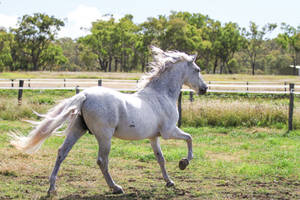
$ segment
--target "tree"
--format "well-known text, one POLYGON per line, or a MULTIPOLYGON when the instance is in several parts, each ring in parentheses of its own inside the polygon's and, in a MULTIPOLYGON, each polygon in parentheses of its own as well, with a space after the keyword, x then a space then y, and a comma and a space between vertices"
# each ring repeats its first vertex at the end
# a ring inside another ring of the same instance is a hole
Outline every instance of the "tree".
POLYGON ((152 43, 153 44, 157 46, 161 46, 158 44, 161 43, 163 37, 165 26, 166 21, 167 23, 167 19, 163 16, 158 16, 160 17, 156 18, 151 17, 147 19, 148 20, 139 25, 140 29, 138 38, 139 38, 138 46, 140 54, 141 59, 142 71, 143 73, 145 70, 146 64, 148 63, 148 59, 150 55, 149 47, 152 43))
POLYGON ((198 52, 199 55, 202 55, 202 59, 208 60, 204 63, 206 63, 207 71, 208 69, 209 61, 212 62, 212 71, 215 75, 218 64, 219 59, 220 61, 221 49, 221 45, 219 41, 220 36, 221 38, 222 29, 221 22, 212 20, 213 19, 208 19, 205 27, 202 28, 202 32, 203 44, 198 52))
POLYGON ((220 49, 219 50, 219 55, 221 62, 221 66, 220 73, 224 73, 222 72, 227 68, 229 73, 232 73, 232 71, 228 65, 229 61, 233 58, 234 54, 241 48, 243 38, 241 37, 238 25, 236 23, 228 22, 230 23, 226 23, 224 27, 222 27, 220 35, 216 44, 216 48, 220 49))
POLYGON ((272 32, 277 26, 276 24, 268 24, 264 26, 263 26, 261 30, 259 30, 259 28, 254 22, 250 22, 249 28, 249 32, 245 29, 243 29, 243 36, 246 38, 245 43, 245 48, 248 55, 249 56, 250 64, 252 68, 252 75, 255 75, 255 71, 257 55, 262 51, 262 47, 264 40, 265 35, 268 33, 272 32))
POLYGON ((138 37, 137 38, 137 34, 139 31, 139 27, 135 24, 133 22, 133 16, 131 15, 125 15, 124 17, 120 19, 118 24, 117 25, 117 32, 119 33, 120 39, 120 56, 121 70, 126 72, 130 71, 133 67, 129 65, 129 61, 131 56, 135 56, 136 52, 133 47, 135 47, 135 43, 138 37))
POLYGON ((100 67, 100 70, 105 71, 112 71, 112 65, 113 57, 117 54, 117 50, 120 50, 119 45, 120 47, 120 37, 119 33, 117 29, 117 25, 113 16, 108 20, 98 20, 92 23, 91 34, 86 36, 79 39, 79 44, 86 45, 87 49, 83 47, 82 49, 86 49, 83 53, 87 56, 86 52, 90 50, 92 54, 95 55, 100 67))
MULTIPOLYGON (((59 70, 64 71, 69 71, 67 70, 74 71, 78 71, 82 70, 87 66, 85 66, 80 58, 82 50, 80 50, 79 46, 81 45, 76 41, 70 38, 64 37, 66 38, 61 38, 56 41, 56 44, 60 46, 62 48, 62 52, 64 56, 68 59, 68 62, 61 65, 59 69, 59 70)), ((87 65, 91 68, 88 70, 93 70, 93 69, 95 65, 93 62, 95 59, 90 59, 91 63, 91 64, 87 65)))
POLYGON ((10 44, 13 38, 12 34, 8 33, 7 33, 5 29, 0 29, 0 72, 4 70, 4 68, 10 65, 11 65, 12 61, 11 53, 10 44))
POLYGON ((179 18, 174 18, 169 20, 166 26, 166 32, 165 30, 164 40, 163 40, 161 45, 162 49, 175 49, 181 51, 183 51, 189 53, 193 51, 196 47, 195 40, 196 42, 199 38, 201 40, 199 33, 197 36, 197 29, 189 24, 183 20, 179 18))
POLYGON ((291 57, 293 61, 294 70, 292 74, 297 75, 296 67, 297 65, 297 55, 300 51, 300 26, 297 28, 294 27, 285 23, 282 23, 281 25, 281 29, 285 32, 283 33, 278 35, 278 36, 276 39, 277 42, 281 45, 283 49, 287 50, 291 57))
POLYGON ((57 69, 56 66, 60 66, 64 64, 68 63, 68 59, 63 55, 63 51, 61 47, 58 45, 53 44, 51 43, 48 47, 48 48, 41 52, 41 59, 40 63, 43 63, 43 69, 41 70, 48 70, 52 71, 53 69, 57 69))
POLYGON ((28 70, 31 66, 33 70, 37 70, 42 67, 47 63, 48 60, 42 59, 43 51, 47 50, 47 49, 55 39, 57 33, 64 24, 64 22, 58 19, 53 16, 49 16, 45 14, 36 13, 32 16, 28 15, 24 15, 18 22, 18 28, 10 29, 15 36, 16 48, 16 53, 18 61, 14 60, 21 66, 18 67, 22 68, 25 64, 24 69, 28 70))

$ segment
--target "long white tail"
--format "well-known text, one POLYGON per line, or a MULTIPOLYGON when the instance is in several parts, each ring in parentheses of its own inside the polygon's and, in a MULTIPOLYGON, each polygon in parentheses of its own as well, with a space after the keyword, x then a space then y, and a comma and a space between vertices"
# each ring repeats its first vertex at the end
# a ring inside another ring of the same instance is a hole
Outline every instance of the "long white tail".
POLYGON ((80 114, 82 103, 85 101, 86 97, 84 93, 79 93, 73 97, 65 100, 53 108, 45 115, 45 119, 40 122, 36 127, 36 128, 29 133, 28 136, 24 136, 13 133, 9 134, 12 138, 11 143, 14 146, 18 149, 23 151, 27 153, 33 153, 37 151, 41 146, 45 140, 49 137, 60 127, 68 120, 69 124, 72 124, 77 115, 80 114))

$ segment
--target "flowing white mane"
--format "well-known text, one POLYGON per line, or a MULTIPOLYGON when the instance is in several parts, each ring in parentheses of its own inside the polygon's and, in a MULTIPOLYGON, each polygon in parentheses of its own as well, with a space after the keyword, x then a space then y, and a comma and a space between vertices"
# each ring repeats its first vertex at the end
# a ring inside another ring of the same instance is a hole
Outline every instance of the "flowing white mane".
POLYGON ((143 89, 145 87, 153 80, 157 78, 164 72, 174 64, 181 61, 185 61, 192 62, 193 60, 193 56, 191 56, 183 52, 175 51, 167 51, 165 52, 157 47, 151 46, 151 48, 153 55, 153 62, 149 63, 149 67, 151 68, 150 72, 146 73, 146 75, 142 76, 142 77, 139 82, 139 89, 143 89))

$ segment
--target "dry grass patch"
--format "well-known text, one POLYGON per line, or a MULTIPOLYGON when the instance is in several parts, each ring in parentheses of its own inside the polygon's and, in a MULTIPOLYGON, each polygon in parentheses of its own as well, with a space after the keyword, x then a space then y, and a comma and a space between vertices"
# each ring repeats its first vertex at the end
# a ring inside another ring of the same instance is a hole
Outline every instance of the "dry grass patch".
POLYGON ((200 98, 193 102, 185 100, 182 107, 183 111, 183 123, 192 126, 223 126, 227 127, 234 126, 244 126, 248 127, 255 126, 268 126, 273 125, 277 123, 287 123, 287 118, 288 104, 272 104, 265 102, 261 102, 249 101, 245 99, 241 100, 227 99, 210 99, 200 98))

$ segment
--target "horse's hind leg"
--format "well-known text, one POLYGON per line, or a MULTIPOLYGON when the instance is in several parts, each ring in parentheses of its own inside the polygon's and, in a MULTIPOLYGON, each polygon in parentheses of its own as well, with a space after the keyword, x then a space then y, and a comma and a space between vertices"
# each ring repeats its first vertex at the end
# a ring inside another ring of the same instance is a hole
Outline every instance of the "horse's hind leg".
POLYGON ((115 183, 112 178, 108 170, 108 165, 109 161, 108 158, 111 146, 111 139, 114 132, 114 129, 110 128, 101 128, 101 131, 95 133, 95 138, 96 136, 99 145, 99 149, 97 162, 108 185, 113 191, 113 193, 117 194, 120 193, 124 193, 122 187, 116 184, 115 183))
POLYGON ((162 173, 163 177, 167 184, 165 185, 168 187, 174 186, 174 182, 170 179, 165 168, 165 160, 163 156, 163 154, 161 150, 159 142, 159 138, 157 137, 153 139, 151 139, 151 144, 153 151, 160 166, 162 173))
POLYGON ((59 170, 61 164, 66 157, 73 146, 77 141, 86 131, 85 125, 82 122, 82 120, 79 116, 74 122, 70 128, 69 131, 70 131, 68 134, 61 147, 59 148, 57 157, 55 165, 51 175, 49 179, 50 185, 48 192, 48 195, 55 193, 56 188, 55 185, 56 177, 59 170))

